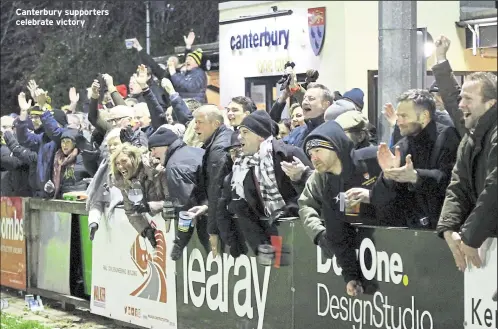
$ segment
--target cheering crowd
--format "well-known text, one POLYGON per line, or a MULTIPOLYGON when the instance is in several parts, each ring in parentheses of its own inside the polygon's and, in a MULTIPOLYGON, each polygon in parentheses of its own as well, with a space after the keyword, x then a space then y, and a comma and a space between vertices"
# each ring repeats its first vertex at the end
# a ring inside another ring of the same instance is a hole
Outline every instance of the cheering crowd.
POLYGON ((377 142, 376 129, 362 113, 364 94, 358 87, 341 94, 320 83, 318 72, 309 69, 306 83, 299 85, 292 67, 286 69, 286 88, 270 110, 258 110, 251 98, 235 95, 223 109, 206 103, 206 77, 201 49, 190 50, 195 37, 192 32, 185 40, 187 45, 186 61, 182 64, 173 56, 166 67, 157 64, 135 40, 133 45, 142 61, 127 85, 115 85, 111 74, 99 74, 82 100, 72 87, 69 93, 70 104, 57 109, 46 92, 33 81, 28 82, 29 100, 22 91, 18 98, 20 113, 1 117, 2 143, 1 147, 2 195, 61 199, 68 195, 84 196, 89 214, 90 240, 97 234, 101 220, 107 220, 121 204, 132 226, 155 247, 157 230, 149 224, 148 217, 160 214, 168 226, 176 221, 176 237, 170 257, 177 261, 195 231, 207 252, 217 255, 225 247, 234 258, 251 251, 257 254, 274 250, 274 237, 279 235, 279 220, 298 216, 313 243, 319 246, 326 257, 336 257, 345 279, 347 293, 352 296, 363 293, 368 283, 363 277, 356 256, 356 224, 435 230, 447 243, 461 271, 469 264, 481 266, 478 250, 487 238, 497 236, 497 186, 496 152, 497 132, 497 77, 494 73, 478 72, 468 75, 462 87, 457 84, 446 56, 451 41, 442 36, 436 41, 437 63, 433 68, 436 81, 428 90, 409 90, 398 96, 395 104, 385 104, 383 113, 393 132, 389 143, 377 142), (281 118, 286 107, 291 118, 281 118))

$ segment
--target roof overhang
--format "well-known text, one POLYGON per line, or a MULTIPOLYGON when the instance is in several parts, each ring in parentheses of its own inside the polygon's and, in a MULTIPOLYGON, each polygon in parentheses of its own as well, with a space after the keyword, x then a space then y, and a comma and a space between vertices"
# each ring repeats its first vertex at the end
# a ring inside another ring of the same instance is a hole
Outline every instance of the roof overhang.
POLYGON ((457 26, 466 29, 466 48, 472 48, 473 55, 477 55, 479 49, 496 48, 497 44, 496 25, 497 27, 497 9, 491 9, 487 9, 475 11, 462 11, 460 21, 455 23, 457 26))

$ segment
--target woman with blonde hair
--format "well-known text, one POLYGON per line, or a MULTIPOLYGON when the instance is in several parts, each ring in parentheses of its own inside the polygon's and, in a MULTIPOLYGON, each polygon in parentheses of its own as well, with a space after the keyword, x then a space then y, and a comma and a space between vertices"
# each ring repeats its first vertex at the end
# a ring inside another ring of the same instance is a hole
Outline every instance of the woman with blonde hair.
POLYGON ((164 170, 157 170, 142 160, 145 153, 144 149, 132 145, 128 143, 124 143, 117 148, 111 155, 111 170, 114 180, 115 186, 121 191, 125 212, 131 224, 143 237, 148 239, 152 246, 155 248, 157 244, 155 239, 156 231, 150 224, 144 214, 148 213, 152 216, 162 212, 164 200, 169 196, 164 170))
POLYGON ((106 135, 105 142, 107 149, 107 157, 105 157, 99 166, 87 189, 86 209, 89 213, 88 219, 90 235, 90 240, 93 240, 95 234, 99 227, 100 219, 105 214, 107 219, 112 215, 116 206, 122 202, 122 196, 119 190, 115 187, 113 185, 109 163, 111 156, 121 144, 119 128, 115 128, 106 135), (105 213, 105 208, 108 207, 107 215, 105 213))

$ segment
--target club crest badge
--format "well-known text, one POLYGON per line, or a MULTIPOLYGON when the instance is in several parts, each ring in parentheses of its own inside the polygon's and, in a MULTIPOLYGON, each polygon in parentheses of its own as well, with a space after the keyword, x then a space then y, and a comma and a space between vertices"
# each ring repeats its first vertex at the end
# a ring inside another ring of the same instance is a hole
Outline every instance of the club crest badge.
POLYGON ((325 38, 325 31, 326 15, 325 17, 326 7, 319 7, 315 8, 308 8, 308 21, 309 37, 311 46, 316 57, 319 55, 323 46, 325 38))

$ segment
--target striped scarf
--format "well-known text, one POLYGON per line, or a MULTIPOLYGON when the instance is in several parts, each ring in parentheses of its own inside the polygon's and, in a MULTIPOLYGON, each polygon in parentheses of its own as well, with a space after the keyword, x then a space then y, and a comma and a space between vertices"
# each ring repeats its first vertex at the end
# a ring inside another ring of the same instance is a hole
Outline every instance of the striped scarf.
POLYGON ((281 209, 286 205, 280 193, 276 181, 273 159, 273 150, 272 143, 273 137, 271 136, 262 143, 258 152, 252 156, 242 156, 236 159, 233 168, 233 174, 231 183, 232 189, 242 199, 246 199, 244 189, 243 183, 247 174, 250 170, 250 168, 254 167, 255 176, 260 186, 260 190, 264 208, 264 212, 267 217, 271 217, 276 211, 281 209))

